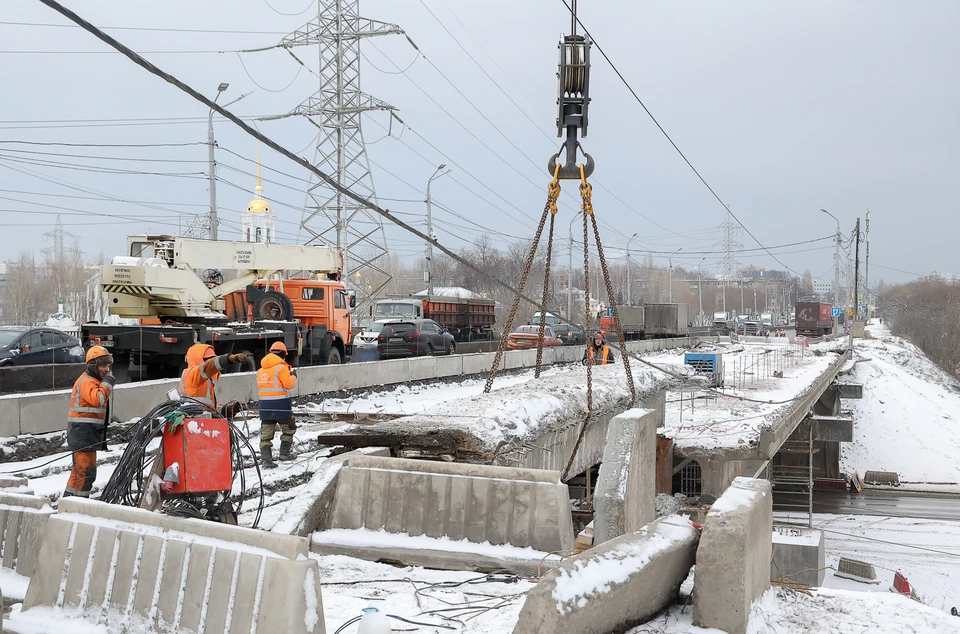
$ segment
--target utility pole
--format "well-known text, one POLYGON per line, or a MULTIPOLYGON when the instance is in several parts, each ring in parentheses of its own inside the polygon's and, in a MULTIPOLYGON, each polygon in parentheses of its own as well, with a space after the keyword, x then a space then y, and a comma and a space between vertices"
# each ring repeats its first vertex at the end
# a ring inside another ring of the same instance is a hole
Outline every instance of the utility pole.
POLYGON ((870 212, 868 208, 866 215, 865 240, 866 242, 865 251, 865 277, 864 286, 866 301, 866 313, 865 320, 869 320, 870 316, 870 301, 871 293, 869 285, 869 269, 870 235, 870 212))
MULTIPOLYGON (((213 109, 210 108, 208 118, 208 145, 209 199, 210 199, 209 222, 210 227, 209 231, 210 239, 216 241, 218 238, 218 215, 216 195, 215 154, 214 150, 215 146, 215 141, 213 123, 213 109)), ((218 84, 217 93, 214 98, 214 103, 224 91, 228 88, 229 84, 225 82, 218 84)))
MULTIPOLYGON (((855 233, 856 244, 855 248, 854 271, 853 281, 854 285, 853 296, 853 321, 856 322, 859 317, 859 259, 860 237, 860 218, 858 217, 856 222, 855 233)), ((853 324, 851 324, 849 335, 849 346, 852 351, 853 348, 853 324)))
POLYGON ((568 225, 569 243, 568 257, 567 288, 567 319, 573 322, 572 293, 572 259, 573 249, 572 226, 573 223, 582 212, 578 211, 573 217, 568 225))
POLYGON ((638 233, 634 233, 630 239, 628 240, 626 253, 627 261, 626 263, 627 267, 627 305, 632 307, 632 295, 631 272, 630 243, 640 235, 638 233))
POLYGON ((426 278, 428 296, 433 295, 434 289, 434 284, 432 272, 433 268, 433 243, 436 239, 435 234, 432 228, 432 211, 431 184, 433 180, 449 173, 451 169, 441 173, 447 166, 444 164, 440 164, 435 172, 428 180, 426 191, 427 221, 427 234, 431 240, 427 242, 427 263, 426 278))
MULTIPOLYGON (((835 239, 835 256, 834 261, 835 275, 833 291, 833 303, 834 307, 839 307, 840 299, 840 252, 841 232, 839 220, 833 214, 822 208, 820 210, 833 218, 837 224, 837 229, 835 239)), ((839 317, 834 318, 834 331, 836 334, 839 330, 839 317)))
POLYGON ((673 283, 672 285, 673 276, 672 257, 681 251, 682 247, 669 256, 669 298, 668 303, 673 303, 673 283))

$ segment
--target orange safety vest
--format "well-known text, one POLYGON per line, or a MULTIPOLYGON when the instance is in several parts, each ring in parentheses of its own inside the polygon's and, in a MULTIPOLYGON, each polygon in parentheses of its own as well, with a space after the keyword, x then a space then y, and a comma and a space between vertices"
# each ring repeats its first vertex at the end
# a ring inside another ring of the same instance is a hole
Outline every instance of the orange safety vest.
POLYGON ((259 400, 262 401, 279 400, 289 398, 288 390, 282 385, 279 375, 285 364, 279 364, 270 368, 261 368, 257 373, 257 384, 259 400))
POLYGON ((108 401, 112 393, 112 386, 106 384, 84 372, 73 385, 68 416, 68 423, 83 423, 101 425, 105 424, 106 420, 108 401), (96 385, 92 386, 84 385, 90 380, 96 385))
MULTIPOLYGON (((609 363, 608 359, 609 355, 609 347, 605 345, 602 348, 602 355, 599 364, 603 365, 609 363)), ((591 344, 588 349, 589 360, 593 365, 594 355, 594 348, 591 344)))
POLYGON ((186 396, 205 404, 212 408, 216 408, 217 402, 215 392, 216 382, 216 376, 208 377, 203 370, 203 364, 183 370, 178 391, 181 395, 186 396))

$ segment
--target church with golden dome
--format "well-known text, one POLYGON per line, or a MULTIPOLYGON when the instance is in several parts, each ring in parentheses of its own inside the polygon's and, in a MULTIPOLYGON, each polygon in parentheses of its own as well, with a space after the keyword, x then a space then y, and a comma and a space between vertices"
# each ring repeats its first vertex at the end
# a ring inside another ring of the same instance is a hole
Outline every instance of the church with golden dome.
POLYGON ((275 230, 276 218, 271 204, 261 196, 263 189, 261 180, 260 151, 258 146, 256 198, 250 202, 242 214, 242 240, 247 242, 271 243, 276 241, 276 235, 275 230))

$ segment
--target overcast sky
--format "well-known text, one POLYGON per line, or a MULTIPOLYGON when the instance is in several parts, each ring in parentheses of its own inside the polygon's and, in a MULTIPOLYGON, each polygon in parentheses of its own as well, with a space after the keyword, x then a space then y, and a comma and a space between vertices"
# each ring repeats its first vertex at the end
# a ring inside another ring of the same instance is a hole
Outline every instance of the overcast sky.
MULTIPOLYGON (((660 123, 722 199, 765 247, 803 242, 834 234, 837 225, 820 208, 837 215, 846 234, 871 210, 871 280, 906 281, 911 273, 960 273, 956 260, 960 86, 958 82, 960 3, 952 0, 826 2, 580 0, 580 18, 660 123)), ((380 202, 424 229, 426 181, 441 162, 455 169, 433 183, 435 230, 441 243, 458 250, 488 231, 496 244, 531 235, 544 203, 547 160, 557 147, 555 120, 557 40, 570 26, 562 0, 461 2, 454 0, 362 0, 361 15, 400 25, 423 52, 420 56, 402 35, 375 38, 362 43, 362 90, 396 107, 405 127, 377 112, 364 117, 364 130, 380 202), (486 77, 457 40, 492 78, 486 77)), ((206 108, 128 61, 78 28, 13 25, 17 23, 65 25, 65 19, 35 0, 6 0, 0 21, 5 100, 0 121, 0 259, 14 259, 19 250, 48 248, 56 212, 87 253, 120 254, 127 233, 174 232, 207 209, 206 108)), ((251 33, 114 30, 107 31, 189 85, 212 97, 219 82, 230 82, 221 104, 255 91, 229 109, 244 117, 284 114, 318 91, 318 48, 295 49, 306 69, 280 48, 256 53, 216 52, 268 47, 316 16, 316 3, 299 0, 251 0, 135 2, 63 0, 97 26, 242 31, 251 33)), ((673 263, 692 268, 719 243, 724 209, 679 156, 595 49, 589 136, 582 142, 597 162, 594 200, 609 258, 622 258, 630 235, 633 253, 682 250, 673 263)), ((256 142, 219 117, 216 124, 221 238, 238 239, 240 213, 253 194, 256 142)), ((264 150, 265 193, 278 213, 281 242, 296 240, 309 174, 277 154, 264 150)), ((773 250, 787 267, 832 280, 833 246, 829 240, 773 250)), ((256 123, 260 130, 310 160, 317 129, 300 117, 256 123)), ((740 234, 740 263, 781 268, 747 233, 740 234)), ((558 225, 565 256, 567 227, 579 204, 576 183, 565 183, 558 225)), ((386 231, 391 248, 412 261, 423 254, 423 244, 393 226, 386 231)), ((708 254, 702 269, 716 272, 720 258, 708 254)))

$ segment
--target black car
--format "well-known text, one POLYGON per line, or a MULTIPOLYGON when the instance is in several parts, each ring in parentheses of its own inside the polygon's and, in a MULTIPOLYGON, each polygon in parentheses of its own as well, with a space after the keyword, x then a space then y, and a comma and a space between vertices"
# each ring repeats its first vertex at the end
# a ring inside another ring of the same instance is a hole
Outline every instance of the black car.
POLYGON ((556 323, 552 327, 557 337, 562 341, 564 346, 573 345, 585 345, 587 340, 587 334, 585 329, 581 326, 575 324, 561 323, 556 323))
POLYGON ((377 348, 381 359, 423 356, 442 354, 453 354, 456 348, 454 337, 437 323, 428 319, 407 320, 388 322, 383 325, 377 339, 377 348))
POLYGON ((0 367, 15 365, 31 365, 55 363, 82 363, 85 357, 85 353, 78 338, 48 327, 0 326, 0 367))

